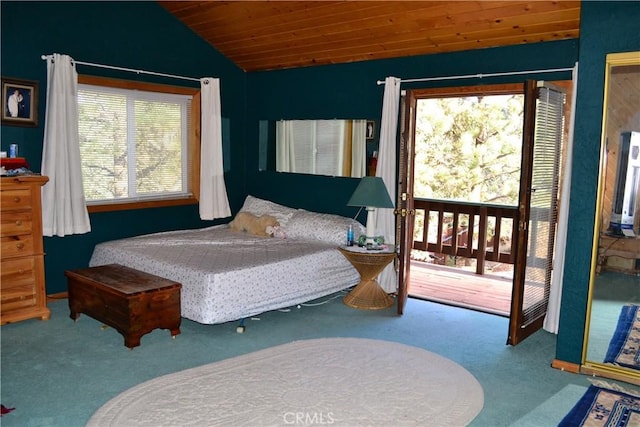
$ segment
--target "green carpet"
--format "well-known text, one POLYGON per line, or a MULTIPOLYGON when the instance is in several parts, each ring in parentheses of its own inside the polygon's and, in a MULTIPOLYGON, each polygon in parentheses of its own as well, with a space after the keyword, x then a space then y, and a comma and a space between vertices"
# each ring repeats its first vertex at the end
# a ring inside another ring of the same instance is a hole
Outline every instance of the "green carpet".
MULTIPOLYGON (((394 308, 376 311, 357 310, 345 306, 339 297, 324 304, 294 307, 288 312, 277 311, 264 314, 255 320, 247 320, 245 334, 236 333, 237 322, 215 325, 203 325, 183 319, 180 334, 174 341, 167 330, 157 330, 142 337, 141 346, 131 350, 124 347, 122 336, 112 328, 103 329, 100 323, 84 315, 75 323, 70 318, 66 299, 51 303, 52 317, 49 321, 30 320, 1 327, 1 404, 17 409, 1 418, 2 426, 83 426, 103 404, 121 392, 144 381, 166 374, 297 340, 327 337, 356 337, 389 340, 420 347, 455 361, 474 375, 484 389, 484 408, 470 426, 508 426, 530 413, 568 385, 588 386, 586 377, 553 369, 549 366, 555 355, 555 336, 541 330, 516 347, 505 346, 509 320, 502 317, 411 299, 402 318, 397 316, 394 308)), ((565 414, 564 407, 555 407, 556 413, 548 414, 549 425, 555 425, 565 414)))
POLYGON ((569 412, 575 404, 583 395, 588 387, 573 385, 568 385, 523 417, 512 424, 511 427, 527 427, 554 426, 559 423, 558 414, 565 414, 569 412))

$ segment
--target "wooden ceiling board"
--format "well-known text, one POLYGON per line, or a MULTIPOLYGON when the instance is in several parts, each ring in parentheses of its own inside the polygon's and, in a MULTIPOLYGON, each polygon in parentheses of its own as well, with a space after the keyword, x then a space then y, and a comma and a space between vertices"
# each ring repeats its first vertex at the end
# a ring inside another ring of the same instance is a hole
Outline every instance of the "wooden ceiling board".
POLYGON ((580 1, 556 1, 254 1, 158 1, 164 8, 245 71, 254 71, 382 59, 575 38, 579 37, 580 1))
MULTIPOLYGON (((558 28, 551 35, 547 32, 536 32, 533 25, 529 31, 516 34, 510 31, 502 31, 490 30, 470 33, 462 33, 452 37, 448 35, 429 35, 425 37, 411 39, 411 43, 407 43, 407 38, 399 36, 386 43, 386 48, 390 49, 399 57, 413 56, 423 54, 425 46, 428 46, 431 53, 437 53, 467 50, 505 45, 511 45, 567 38, 561 31, 567 29, 567 35, 570 30, 566 28, 558 28), (491 40, 484 38, 488 32, 494 36, 491 40)), ((265 48, 262 52, 245 55, 237 55, 236 59, 251 67, 254 63, 258 64, 264 61, 278 62, 284 64, 296 64, 302 67, 306 62, 327 63, 337 63, 388 58, 384 53, 378 54, 374 51, 377 46, 374 42, 363 41, 360 45, 351 44, 347 46, 342 42, 337 41, 330 43, 323 43, 324 50, 314 49, 313 56, 305 55, 305 51, 300 46, 300 51, 292 48, 297 46, 296 42, 291 43, 292 50, 282 52, 265 48)))
MULTIPOLYGON (((395 21, 390 21, 384 18, 389 15, 389 6, 385 6, 383 10, 373 2, 374 6, 364 5, 362 10, 354 11, 350 9, 336 9, 335 7, 323 6, 321 10, 316 10, 301 17, 294 13, 288 14, 285 23, 280 15, 270 16, 268 20, 252 21, 254 28, 248 31, 245 24, 239 23, 234 25, 230 24, 223 35, 217 35, 222 39, 221 43, 243 43, 248 38, 255 42, 261 37, 269 39, 276 39, 278 35, 302 37, 306 35, 316 35, 320 33, 324 35, 338 34, 342 32, 356 30, 367 30, 385 27, 397 30, 404 24, 413 23, 408 19, 411 12, 424 9, 415 7, 403 12, 396 9, 394 13, 395 21), (407 14, 407 18, 402 19, 403 14, 407 14)), ((212 33, 211 38, 217 37, 212 33)))

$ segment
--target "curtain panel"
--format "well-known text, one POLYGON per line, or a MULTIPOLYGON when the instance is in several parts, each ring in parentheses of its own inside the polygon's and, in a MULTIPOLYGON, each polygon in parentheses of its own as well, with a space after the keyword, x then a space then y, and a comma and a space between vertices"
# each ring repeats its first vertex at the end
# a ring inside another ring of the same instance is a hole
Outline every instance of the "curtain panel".
POLYGON ((366 176, 366 167, 367 169, 366 160, 366 120, 360 119, 356 120, 353 120, 352 137, 351 164, 351 177, 355 177, 358 178, 366 176))
POLYGON ((62 236, 87 233, 91 230, 90 222, 84 196, 79 142, 77 93, 78 87, 77 73, 72 58, 66 55, 54 54, 47 58, 47 82, 45 124, 41 173, 49 177, 49 182, 42 188, 42 202, 43 236, 62 236))
POLYGON ((231 216, 230 208, 224 178, 222 142, 220 87, 219 79, 209 77, 200 79, 201 85, 201 150, 199 211, 201 220, 212 220, 218 218, 223 218, 231 216))
MULTIPOLYGON (((380 138, 376 176, 381 177, 384 181, 392 201, 396 204, 396 175, 396 163, 397 131, 400 97, 400 90, 401 82, 399 78, 393 77, 386 77, 385 84, 381 124, 380 138)), ((375 221, 376 235, 383 235, 388 244, 395 244, 395 217, 393 209, 377 209, 375 221)), ((379 283, 387 293, 395 292, 397 288, 397 275, 393 263, 384 269, 379 277, 379 283)))

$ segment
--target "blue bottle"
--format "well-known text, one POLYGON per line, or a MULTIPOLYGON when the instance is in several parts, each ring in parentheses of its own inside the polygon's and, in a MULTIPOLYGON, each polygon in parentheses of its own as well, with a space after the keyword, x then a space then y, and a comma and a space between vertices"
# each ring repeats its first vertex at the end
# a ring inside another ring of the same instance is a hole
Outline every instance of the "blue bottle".
POLYGON ((354 244, 354 237, 353 226, 351 225, 349 225, 347 233, 347 246, 353 246, 354 244))

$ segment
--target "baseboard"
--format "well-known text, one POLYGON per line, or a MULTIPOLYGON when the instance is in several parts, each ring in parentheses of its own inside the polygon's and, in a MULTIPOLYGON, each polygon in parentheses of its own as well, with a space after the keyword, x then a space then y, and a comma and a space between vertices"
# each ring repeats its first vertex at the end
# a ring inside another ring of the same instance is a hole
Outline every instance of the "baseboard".
POLYGON ((579 372, 580 374, 580 365, 578 364, 573 363, 556 359, 555 358, 552 362, 551 367, 560 370, 578 374, 579 372))
POLYGON ((68 292, 62 292, 58 293, 52 294, 47 295, 47 300, 52 300, 67 299, 68 297, 68 292))

